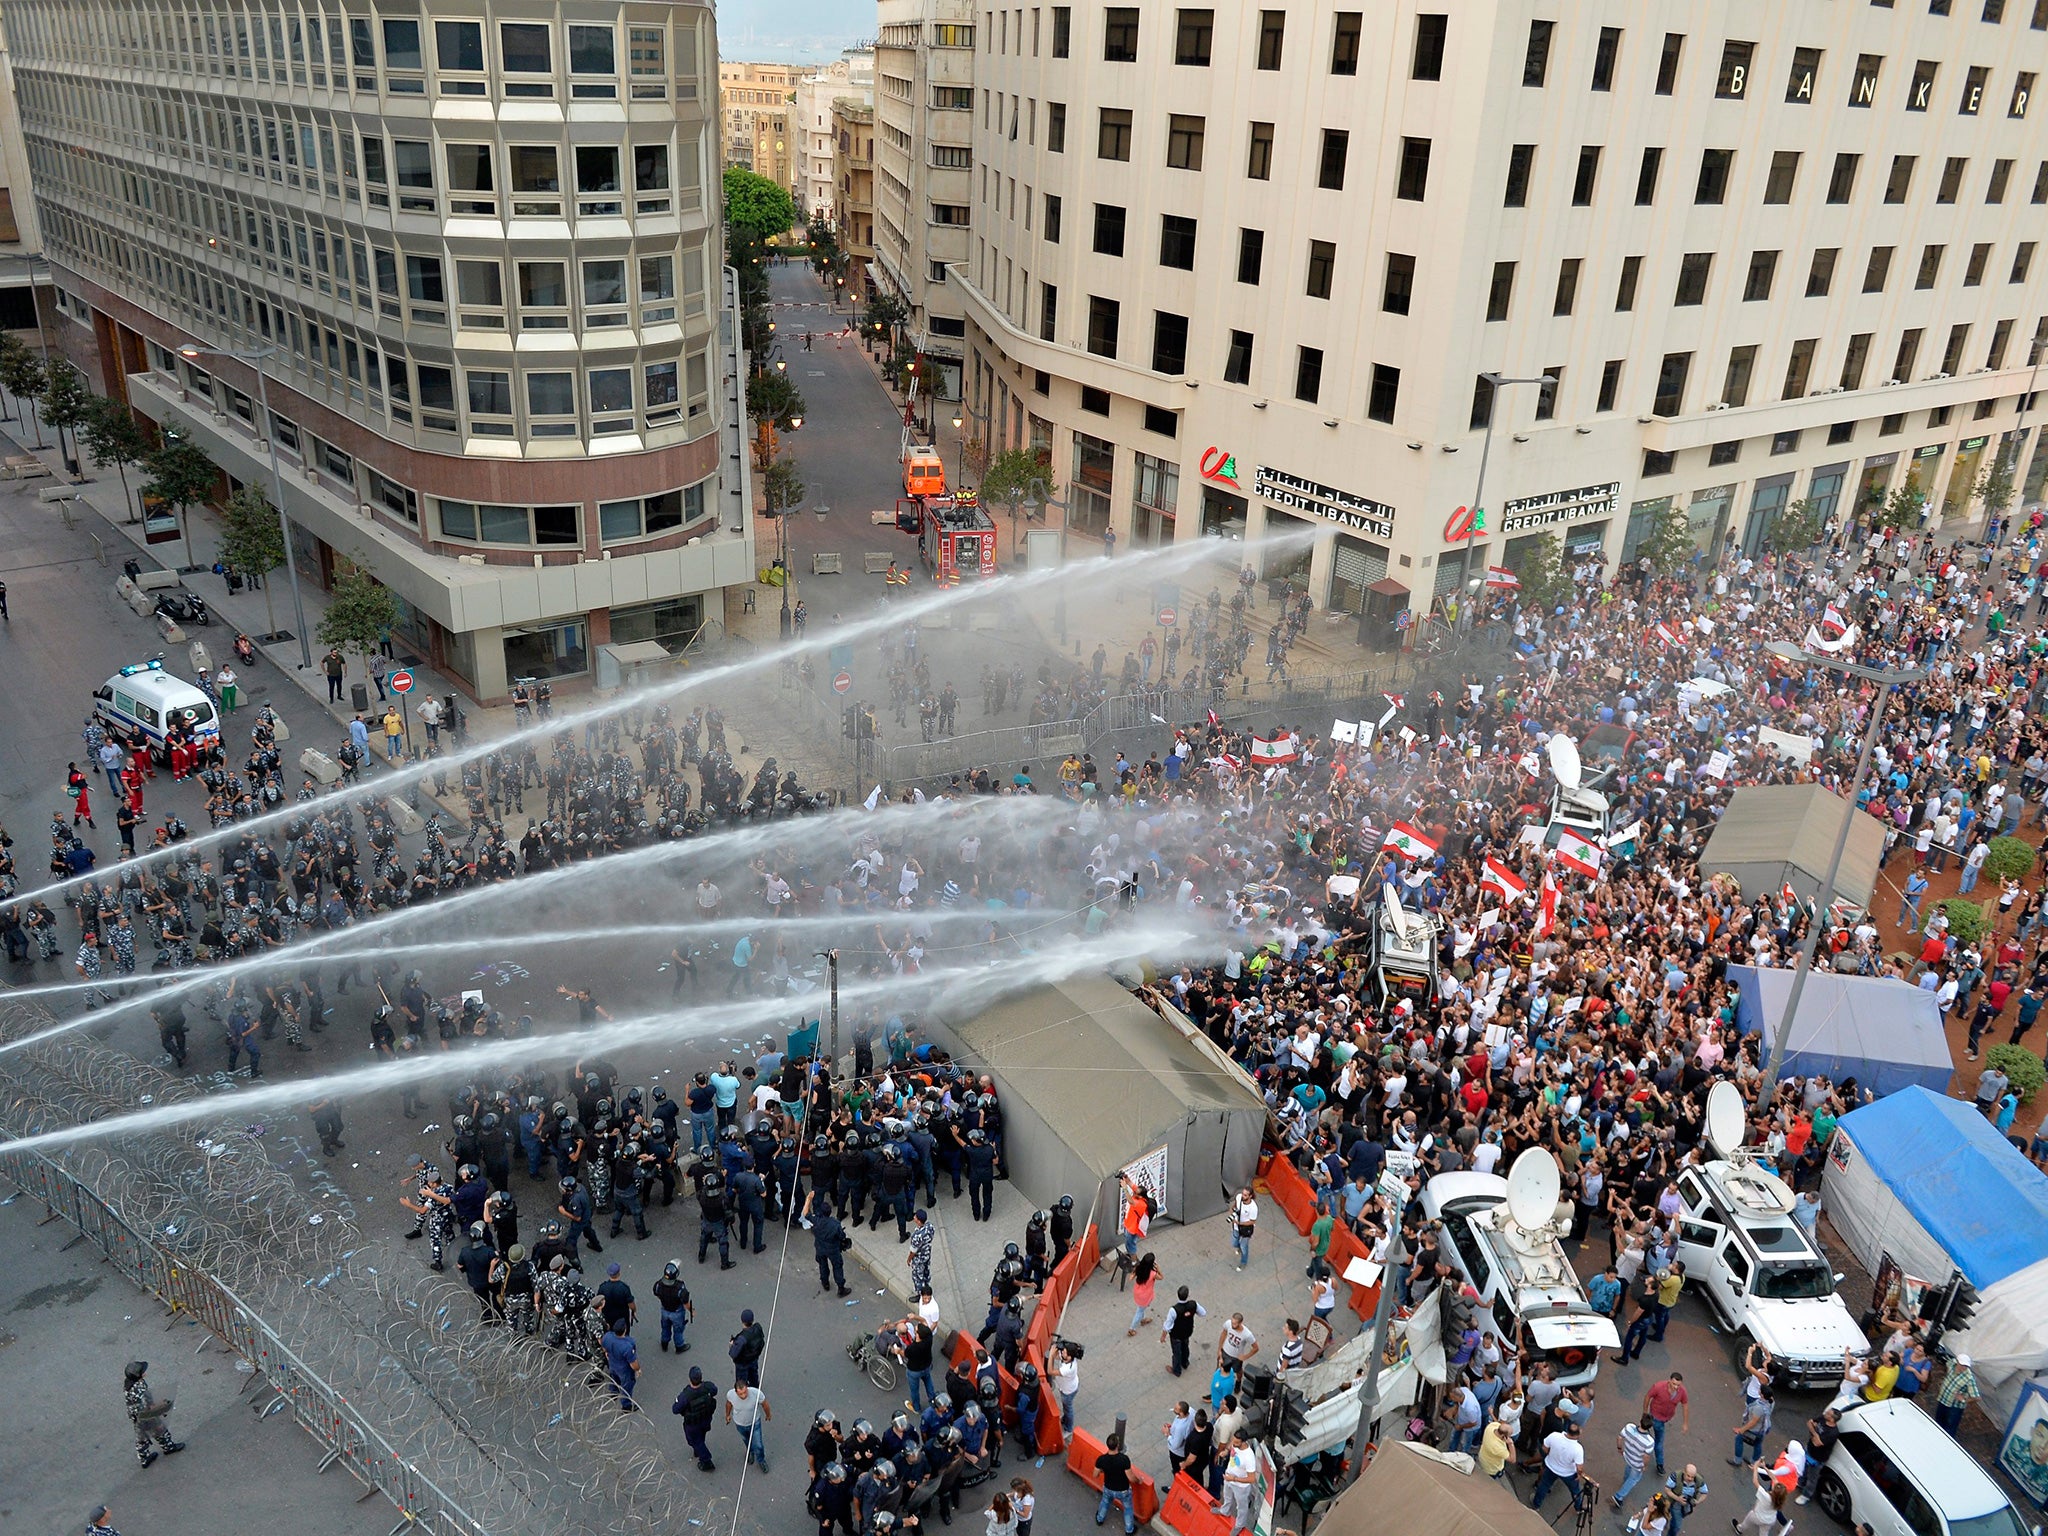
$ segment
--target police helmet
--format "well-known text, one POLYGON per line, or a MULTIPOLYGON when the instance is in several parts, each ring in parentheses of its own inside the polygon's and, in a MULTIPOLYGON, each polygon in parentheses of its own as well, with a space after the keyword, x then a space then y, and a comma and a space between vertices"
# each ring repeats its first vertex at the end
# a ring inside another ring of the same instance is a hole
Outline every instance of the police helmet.
MULTIPOLYGON (((896 1524, 896 1516, 888 1510, 879 1510, 872 1516, 874 1528, 877 1532, 885 1532, 893 1529, 896 1524)), ((879 1471, 879 1462, 876 1470, 879 1471)))
POLYGON ((855 1435, 873 1435, 873 1429, 871 1422, 866 1417, 860 1417, 853 1422, 852 1430, 855 1435))
POLYGON ((469 1236, 473 1239, 482 1239, 486 1232, 486 1225, 481 1221, 476 1221, 471 1223, 468 1229, 469 1236))
POLYGON ((728 1125, 720 1131, 720 1141, 737 1142, 740 1138, 740 1133, 736 1125, 728 1125))
POLYGON ((635 1086, 628 1089, 625 1096, 626 1101, 631 1104, 639 1104, 643 1098, 642 1088, 635 1086))
POLYGON ((471 1116, 465 1113, 456 1115, 453 1122, 454 1128, 459 1132, 470 1130, 474 1122, 471 1116))
POLYGON ((831 1151, 831 1144, 828 1137, 821 1135, 813 1139, 812 1150, 814 1154, 825 1154, 831 1151))
POLYGON ((679 1262, 671 1260, 664 1264, 663 1276, 668 1279, 676 1279, 679 1273, 679 1262))
POLYGON ((701 1187, 707 1193, 716 1194, 722 1192, 724 1184, 723 1175, 714 1169, 704 1176, 701 1187))
POLYGON ((629 1140, 624 1146, 624 1155, 629 1158, 640 1156, 641 1148, 640 1143, 636 1140, 629 1140))
POLYGON ((880 1147, 883 1143, 882 1133, 877 1128, 869 1128, 863 1135, 863 1145, 867 1148, 872 1149, 880 1147))
POLYGON ((526 1098, 525 1107, 529 1110, 538 1110, 542 1108, 542 1099, 536 1095, 530 1095, 526 1098))
MULTIPOLYGON (((843 1482, 847 1475, 847 1470, 844 1464, 835 1460, 826 1465, 824 1475, 833 1482, 843 1482)), ((821 1423, 829 1416, 821 1414, 821 1423)))
POLYGON ((1063 1212, 1071 1212, 1074 1207, 1074 1197, 1069 1194, 1063 1194, 1056 1203, 1057 1207, 1063 1212))
POLYGON ((1004 1259, 1009 1260, 1017 1259, 1022 1255, 1018 1244, 1014 1242, 1007 1242, 1003 1251, 1004 1259))
POLYGON ((836 1427, 837 1422, 835 1413, 829 1409, 819 1409, 814 1416, 814 1422, 817 1427, 836 1427))
POLYGON ((964 1438, 958 1425, 948 1424, 938 1432, 938 1438, 948 1445, 958 1447, 964 1438))
POLYGON ((1037 1368, 1029 1360, 1020 1362, 1017 1375, 1020 1391, 1028 1388, 1038 1381, 1039 1375, 1037 1368))
POLYGON ((565 1193, 571 1192, 576 1188, 577 1182, 574 1177, 562 1177, 559 1182, 560 1189, 565 1193))
POLYGON ((557 1100, 550 1107, 550 1113, 559 1120, 568 1117, 568 1107, 566 1103, 557 1100))
POLYGON ((967 1134, 967 1139, 970 1144, 975 1145, 983 1144, 986 1139, 984 1133, 979 1129, 972 1129, 967 1134))
POLYGON ((965 1406, 963 1413, 964 1418, 970 1423, 979 1422, 983 1415, 979 1401, 975 1399, 970 1399, 965 1406))
POLYGON ((892 1425, 898 1433, 907 1433, 911 1426, 911 1420, 906 1412, 897 1412, 892 1419, 892 1425))
POLYGON ((899 1155, 898 1150, 893 1144, 884 1144, 880 1149, 880 1155, 885 1161, 892 1162, 896 1161, 899 1155))
POLYGON ((896 1474, 896 1468, 893 1461, 889 1458, 884 1457, 877 1460, 874 1464, 872 1470, 874 1475, 878 1481, 885 1481, 892 1480, 896 1474))
POLYGON ((501 1122, 499 1114, 494 1113, 487 1113, 481 1117, 480 1129, 487 1133, 497 1130, 501 1122))
POLYGON ((1032 1229, 1042 1228, 1047 1224, 1048 1216, 1044 1210, 1034 1210, 1028 1220, 1028 1227, 1032 1229))
POLYGON ((600 1118, 608 1116, 613 1110, 615 1106, 613 1101, 609 1096, 597 1098, 594 1107, 596 1115, 600 1118))
POLYGON ((657 1085, 651 1089, 651 1098, 653 1102, 658 1104, 667 1102, 670 1097, 665 1087, 657 1085))
POLYGON ((458 1168, 458 1177, 465 1180, 477 1178, 480 1173, 476 1164, 465 1163, 458 1168))
POLYGON ((598 1089, 601 1085, 601 1079, 596 1073, 587 1073, 583 1079, 583 1085, 590 1089, 598 1089))
POLYGON ((562 1234, 559 1222, 549 1221, 543 1225, 541 1232, 542 1238, 557 1238, 562 1234))

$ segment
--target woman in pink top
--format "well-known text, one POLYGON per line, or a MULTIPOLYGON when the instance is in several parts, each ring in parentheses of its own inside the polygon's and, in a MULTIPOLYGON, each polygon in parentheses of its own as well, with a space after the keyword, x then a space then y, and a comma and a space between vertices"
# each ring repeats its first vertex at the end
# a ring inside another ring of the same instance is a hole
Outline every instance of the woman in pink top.
POLYGON ((1139 1327, 1149 1321, 1148 1314, 1161 1273, 1152 1253, 1148 1252, 1138 1259, 1134 1273, 1133 1296, 1135 1307, 1132 1321, 1126 1337, 1134 1337, 1139 1327))

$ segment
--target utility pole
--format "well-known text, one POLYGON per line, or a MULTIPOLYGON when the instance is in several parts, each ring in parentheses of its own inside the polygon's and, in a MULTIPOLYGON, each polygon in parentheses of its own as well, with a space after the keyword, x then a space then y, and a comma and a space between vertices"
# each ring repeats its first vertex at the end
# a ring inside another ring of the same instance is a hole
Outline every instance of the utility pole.
POLYGON ((1370 1428, 1377 1414, 1377 1392, 1392 1319, 1400 1269, 1405 1260, 1400 1224, 1404 1201, 1394 1205, 1389 1217, 1389 1234, 1386 1260, 1380 1276, 1380 1289, 1372 1327, 1372 1343, 1367 1373, 1360 1391, 1358 1423, 1354 1432, 1350 1476, 1354 1482, 1364 1468, 1370 1428))
POLYGON ((815 956, 823 958, 827 961, 829 985, 829 1061, 836 1067, 839 1051, 839 949, 815 951, 815 956))

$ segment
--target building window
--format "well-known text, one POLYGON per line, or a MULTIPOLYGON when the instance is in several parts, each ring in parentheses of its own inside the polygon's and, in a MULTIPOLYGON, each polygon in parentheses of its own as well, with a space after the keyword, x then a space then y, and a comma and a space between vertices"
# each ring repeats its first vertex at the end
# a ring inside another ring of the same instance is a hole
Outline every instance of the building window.
POLYGON ((1702 151, 1702 158, 1696 185, 1695 205, 1718 205, 1724 203, 1734 155, 1734 150, 1707 149, 1702 151))
POLYGON ((1511 147, 1505 185, 1503 207, 1521 208, 1526 206, 1528 190, 1536 148, 1535 144, 1516 144, 1511 147))
POLYGON ((1134 7, 1111 7, 1105 12, 1104 58, 1106 62, 1135 62, 1137 58, 1139 23, 1139 10, 1134 7))
POLYGON ((578 145, 575 150, 579 214, 587 217, 616 216, 622 213, 619 149, 612 145, 578 145))
POLYGON ((1681 413, 1685 387, 1692 357, 1691 352, 1666 354, 1661 363, 1653 405, 1653 414, 1660 416, 1675 416, 1681 413))
POLYGON ((1441 13, 1424 13, 1417 16, 1410 79, 1421 81, 1440 81, 1447 35, 1448 16, 1441 13))
POLYGON ((1256 286, 1261 280, 1263 248, 1263 231, 1255 229, 1241 229, 1237 273, 1237 282, 1256 286))
POLYGON ((1988 242, 1974 244, 1966 268, 1963 286, 1968 287, 1980 285, 1992 248, 1988 242))
POLYGON ((1491 424, 1496 389, 1490 379, 1483 374, 1476 377, 1468 423, 1471 430, 1483 430, 1491 424))
POLYGON ((1545 83, 1555 22, 1539 19, 1531 21, 1525 53, 1523 84, 1525 88, 1541 88, 1545 83))
POLYGON ((558 151, 553 145, 510 145, 508 149, 513 197, 512 208, 514 216, 559 217, 561 209, 558 151))
POLYGON ((1488 322, 1503 321, 1507 319, 1511 303, 1516 263, 1509 261, 1497 261, 1494 265, 1489 288, 1486 318, 1488 322))
POLYGON ((1249 180, 1270 181, 1274 140, 1274 124, 1255 121, 1250 124, 1246 174, 1249 180))
POLYGON ((1341 11, 1336 13, 1334 23, 1330 73, 1339 76, 1356 76, 1358 71, 1362 31, 1362 11, 1341 11))
POLYGON ((1592 204, 1602 152, 1602 146, 1582 146, 1579 153, 1571 199, 1572 207, 1587 207, 1592 204))
POLYGON ((1818 248, 1814 253, 1810 266, 1805 292, 1805 297, 1825 297, 1829 292, 1839 252, 1839 248, 1818 248))
POLYGON ((1111 412, 1111 398, 1108 392, 1098 387, 1083 385, 1080 392, 1080 406, 1083 411, 1107 418, 1111 412))
POLYGON ((514 430, 511 418, 514 414, 509 372, 472 369, 464 371, 471 433, 481 435, 511 436, 514 430), (488 421, 477 418, 501 418, 488 421))
POLYGON ((1374 364, 1372 372, 1367 411, 1368 419, 1391 425, 1395 419, 1400 381, 1400 369, 1382 364, 1374 364))
POLYGON ((1746 405, 1757 348, 1754 344, 1731 349, 1723 386, 1722 403, 1732 408, 1746 405))
POLYGON ((1910 155, 1894 155, 1883 196, 1884 203, 1893 205, 1906 203, 1908 197, 1912 176, 1918 158, 1910 155))
POLYGON ((500 24, 501 57, 504 72, 508 74, 552 74, 552 67, 549 28, 544 24, 508 23, 500 24))
POLYGON ((1057 6, 1052 9, 1052 23, 1050 43, 1051 58, 1065 59, 1070 56, 1072 10, 1070 6, 1057 6))
MULTIPOLYGON (((435 26, 437 61, 439 72, 481 74, 486 69, 481 24, 473 21, 436 21, 435 26)), ((443 80, 440 85, 444 92, 449 92, 449 82, 443 80)))
POLYGON ((1883 292, 1887 283, 1890 262, 1895 248, 1888 246, 1873 247, 1868 261, 1861 291, 1866 294, 1883 292))
POLYGON ((1143 426, 1146 431, 1171 438, 1177 437, 1179 417, 1177 413, 1156 406, 1145 405, 1143 417, 1143 426))
POLYGON ((1121 257, 1124 253, 1126 222, 1126 210, 1121 206, 1096 204, 1094 210, 1092 248, 1095 253, 1121 257))
POLYGON ((1090 353, 1112 359, 1116 357, 1120 316, 1120 304, 1115 300, 1099 296, 1090 296, 1086 347, 1090 353))
POLYGON ((1180 375, 1186 371, 1186 355, 1189 323, 1187 316, 1156 310, 1152 362, 1153 371, 1169 375, 1180 375))
POLYGON ((1928 110, 1932 86, 1938 73, 1939 65, 1937 61, 1919 60, 1916 65, 1907 95, 1906 112, 1923 113, 1928 110))
POLYGON ((1175 62, 1177 66, 1206 67, 1211 63, 1215 13, 1209 9, 1180 9, 1177 14, 1175 62))
POLYGON ((1330 299, 1333 284, 1336 249, 1334 242, 1311 240, 1309 250, 1305 291, 1309 298, 1330 299))
POLYGON ((1774 151, 1762 202, 1766 205, 1785 205, 1790 203, 1801 158, 1800 151, 1774 151))
POLYGON ((1939 372, 1945 376, 1952 376, 1960 369, 1971 326, 1965 323, 1952 326, 1944 351, 1939 372))
POLYGON ((1131 154, 1132 114, 1128 109, 1101 108, 1100 113, 1098 144, 1098 158, 1109 161, 1129 162, 1131 154))
POLYGON ((1405 136, 1402 140, 1402 152, 1397 181, 1397 198, 1401 200, 1425 201, 1431 153, 1431 139, 1405 136))
POLYGON ((562 547, 581 545, 580 508, 574 505, 533 507, 468 502, 436 498, 441 537, 448 540, 501 545, 562 547))
POLYGON ((1184 216, 1162 215, 1159 261, 1162 266, 1182 270, 1192 270, 1194 266, 1197 230, 1197 220, 1184 216))
POLYGON ((1615 408, 1625 360, 1613 359, 1604 363, 1596 403, 1596 412, 1605 413, 1615 408))
POLYGON ((373 468, 365 466, 365 487, 372 503, 396 518, 416 528, 419 523, 418 498, 414 491, 390 479, 373 468))
POLYGON ((634 427, 633 373, 630 368, 588 369, 585 380, 594 434, 632 431, 634 427))
POLYGON ((2004 367, 2006 354, 2015 323, 2011 318, 1998 321, 1994 331, 1994 336, 1987 357, 1986 366, 1989 370, 1996 371, 2004 367))
POLYGON ((1785 99, 1790 104, 1808 105, 1812 103, 1816 77, 1821 58, 1821 50, 1807 47, 1796 47, 1793 51, 1793 62, 1788 78, 1785 99))
POLYGON ((1544 368, 1543 373, 1546 382, 1539 386, 1533 419, 1539 422, 1549 421, 1555 418, 1564 369, 1561 364, 1544 368))
POLYGON ((1567 258, 1560 262, 1558 279, 1554 295, 1553 317, 1568 317, 1573 311, 1581 267, 1581 258, 1567 258))
POLYGON ((536 437, 565 437, 577 435, 579 429, 576 420, 577 408, 574 373, 565 371, 527 373, 525 380, 528 398, 529 434, 536 437))
POLYGON ((2008 158, 2001 158, 1994 161, 1992 172, 1987 184, 1986 199, 1987 205, 1999 205, 2004 201, 2014 161, 2008 158))
POLYGON ((1848 392, 1860 389, 1873 337, 1872 333, 1859 333, 1851 336, 1845 355, 1839 386, 1848 392))
POLYGON ((1794 342, 1789 358, 1782 398, 1787 399, 1801 398, 1806 394, 1810 378, 1813 357, 1818 344, 1816 339, 1802 339, 1794 342))
POLYGON ((1635 195, 1635 205, 1640 207, 1653 206, 1663 151, 1662 147, 1652 146, 1643 149, 1635 195))
POLYGON ((1298 349, 1295 398, 1300 401, 1313 404, 1319 401, 1324 355, 1321 349, 1304 346, 1298 349))
POLYGON ((1615 308, 1617 312, 1628 312, 1633 310, 1639 278, 1642 256, 1632 255, 1624 258, 1618 284, 1615 308))
POLYGON ((1048 102, 1046 110, 1046 146, 1049 153, 1063 153, 1067 119, 1066 104, 1061 102, 1048 102))
POLYGON ((1951 156, 1945 160, 1943 172, 1936 199, 1937 204, 1952 204, 1957 201, 1961 184, 1967 165, 1967 157, 1951 156))
POLYGON ((1685 38, 1682 34, 1667 33, 1663 40, 1654 94, 1662 96, 1673 95, 1685 38))
POLYGON ((1621 28, 1604 26, 1599 31, 1590 85, 1592 92, 1611 92, 1622 32, 1621 28))
POLYGON ((1327 190, 1341 190, 1344 184, 1348 147, 1348 131, 1327 129, 1323 133, 1317 186, 1327 190))
POLYGON ((1713 260, 1712 253, 1689 253, 1683 255, 1674 298, 1674 305, 1678 307, 1702 305, 1713 260))
POLYGON ((1855 67, 1848 102, 1849 107, 1866 109, 1874 105, 1878 79, 1884 61, 1881 56, 1861 54, 1855 67))
POLYGON ((1753 42, 1735 41, 1724 42, 1723 54, 1716 83, 1715 96, 1719 99, 1745 99, 1754 46, 1753 42))
POLYGON ((1382 309, 1386 312, 1406 315, 1410 313, 1416 259, 1411 255, 1388 253, 1386 261, 1383 289, 1382 309))
POLYGON ((1231 329, 1224 371, 1224 382, 1242 385, 1248 383, 1252 364, 1254 341, 1252 333, 1231 329))
POLYGON ((1860 155, 1843 151, 1835 156, 1825 201, 1831 205, 1848 204, 1852 199, 1860 155))
POLYGON ((1709 453, 1709 467, 1719 467, 1737 462, 1740 455, 1741 441, 1737 439, 1712 444, 1709 453))
POLYGON ((1196 171, 1202 170, 1205 124, 1204 117, 1174 114, 1169 117, 1169 132, 1167 152, 1168 167, 1196 171))
POLYGON ((1675 461, 1675 451, 1645 450, 1643 458, 1642 478, 1655 478, 1673 473, 1675 461))
POLYGON ((1285 11, 1263 10, 1260 14, 1260 29, 1256 68, 1261 71, 1276 71, 1280 69, 1283 55, 1286 15, 1285 11))
POLYGON ((1746 278, 1743 298, 1745 302, 1768 301, 1772 288, 1779 251, 1759 251, 1753 253, 1746 278))
POLYGON ((1056 328, 1058 308, 1058 292, 1055 286, 1049 283, 1041 282, 1040 286, 1041 306, 1039 336, 1042 341, 1053 343, 1056 339, 1056 328))
POLYGON ((1984 90, 1989 78, 1989 68, 1984 66, 1973 66, 1967 70, 1964 86, 1958 108, 1959 115, 1970 116, 1978 115, 1981 110, 1984 90))
MULTIPOLYGON (((583 674, 589 667, 586 624, 581 620, 556 620, 529 628, 508 628, 502 631, 506 676, 563 677, 583 674)), ((576 507, 534 509, 537 523, 544 512, 558 518, 562 513, 575 514, 576 507)))
POLYGON ((2010 283, 2018 284, 2025 283, 2037 242, 2028 241, 2021 243, 2017 246, 2009 278, 2010 283))

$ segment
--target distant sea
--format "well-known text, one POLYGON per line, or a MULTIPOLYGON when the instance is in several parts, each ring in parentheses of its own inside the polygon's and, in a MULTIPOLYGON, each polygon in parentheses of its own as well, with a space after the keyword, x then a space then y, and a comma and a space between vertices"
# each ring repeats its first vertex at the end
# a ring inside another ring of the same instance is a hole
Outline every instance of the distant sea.
POLYGON ((727 0, 716 7, 720 57, 727 60, 796 63, 825 63, 837 57, 844 48, 873 38, 876 29, 875 10, 871 0, 864 4, 851 0, 727 0))

